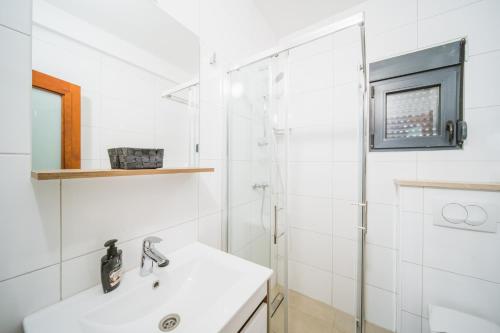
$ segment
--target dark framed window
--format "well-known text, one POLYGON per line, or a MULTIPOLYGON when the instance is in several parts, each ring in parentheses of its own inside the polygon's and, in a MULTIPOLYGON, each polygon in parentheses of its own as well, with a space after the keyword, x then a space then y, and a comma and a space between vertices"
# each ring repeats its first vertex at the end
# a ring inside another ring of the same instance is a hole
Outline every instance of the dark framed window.
POLYGON ((462 120, 462 81, 463 69, 460 50, 460 45, 453 45, 458 52, 459 57, 451 59, 446 59, 450 64, 442 59, 438 63, 447 65, 429 69, 429 65, 437 57, 443 57, 442 52, 449 51, 449 47, 435 50, 431 49, 404 56, 383 61, 375 64, 374 77, 370 84, 371 101, 370 112, 370 150, 407 149, 453 149, 460 148, 464 138, 465 126, 462 120), (420 69, 418 61, 422 62, 420 69))

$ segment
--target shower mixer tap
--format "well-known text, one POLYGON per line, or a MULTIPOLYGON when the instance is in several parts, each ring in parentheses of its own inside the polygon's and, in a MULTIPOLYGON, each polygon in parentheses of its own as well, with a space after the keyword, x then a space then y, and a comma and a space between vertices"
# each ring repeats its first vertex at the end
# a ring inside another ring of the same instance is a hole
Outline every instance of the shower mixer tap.
POLYGON ((262 190, 268 189, 266 188, 269 187, 269 184, 265 183, 256 183, 252 185, 253 190, 263 189, 262 190))

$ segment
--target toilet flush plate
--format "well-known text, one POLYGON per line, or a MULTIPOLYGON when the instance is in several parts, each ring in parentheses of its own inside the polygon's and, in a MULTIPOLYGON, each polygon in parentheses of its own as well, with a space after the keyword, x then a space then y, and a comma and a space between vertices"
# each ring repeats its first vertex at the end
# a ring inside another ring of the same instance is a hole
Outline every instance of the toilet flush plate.
POLYGON ((433 201, 433 224, 438 226, 468 230, 495 233, 497 232, 498 224, 500 221, 500 208, 497 204, 482 202, 470 202, 451 200, 448 198, 435 198, 433 201))

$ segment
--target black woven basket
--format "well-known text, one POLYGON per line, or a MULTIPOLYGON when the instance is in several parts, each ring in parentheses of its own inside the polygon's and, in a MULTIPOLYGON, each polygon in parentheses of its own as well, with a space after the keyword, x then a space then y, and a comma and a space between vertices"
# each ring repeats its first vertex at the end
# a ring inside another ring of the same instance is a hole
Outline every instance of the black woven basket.
POLYGON ((125 147, 123 148, 116 148, 108 149, 108 153, 112 169, 154 169, 163 167, 163 163, 164 149, 151 149, 131 148, 125 147))

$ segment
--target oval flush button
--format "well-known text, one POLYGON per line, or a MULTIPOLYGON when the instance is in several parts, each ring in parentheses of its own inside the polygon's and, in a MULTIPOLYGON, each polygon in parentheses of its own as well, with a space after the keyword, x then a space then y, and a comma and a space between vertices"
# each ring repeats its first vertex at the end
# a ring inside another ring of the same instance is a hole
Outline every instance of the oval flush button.
POLYGON ((484 208, 478 205, 472 204, 466 205, 466 209, 468 213, 468 217, 465 221, 466 224, 473 226, 478 226, 483 224, 487 222, 488 218, 488 214, 484 208))
POLYGON ((454 224, 458 224, 463 223, 467 220, 468 216, 468 212, 466 208, 462 205, 458 203, 448 203, 442 207, 442 216, 446 221, 454 224))

